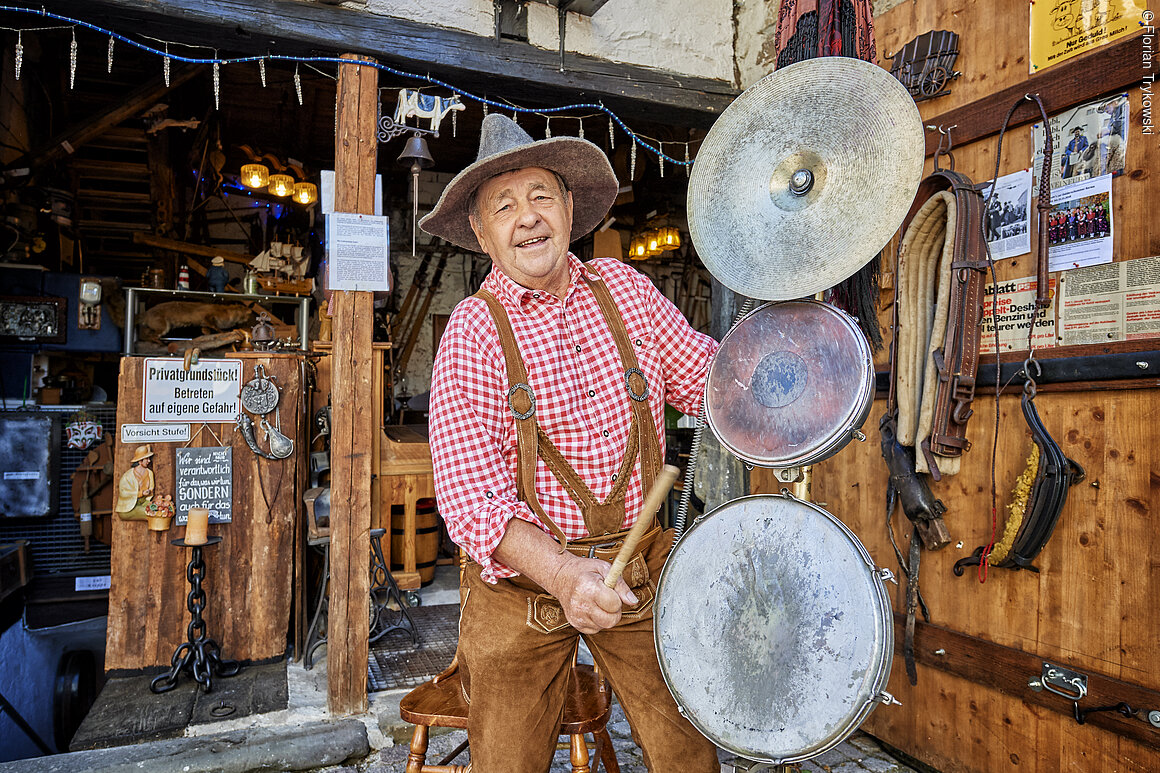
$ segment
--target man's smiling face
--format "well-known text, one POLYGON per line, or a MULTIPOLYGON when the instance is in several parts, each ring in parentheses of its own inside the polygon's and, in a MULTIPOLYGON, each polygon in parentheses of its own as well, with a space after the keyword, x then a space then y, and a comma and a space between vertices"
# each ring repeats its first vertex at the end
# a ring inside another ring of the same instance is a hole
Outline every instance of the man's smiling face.
POLYGON ((546 169, 530 167, 501 174, 484 182, 476 192, 475 207, 470 219, 471 226, 484 251, 509 278, 529 289, 545 290, 562 298, 568 287, 569 271, 567 259, 573 212, 571 191, 563 190, 559 177, 546 169))

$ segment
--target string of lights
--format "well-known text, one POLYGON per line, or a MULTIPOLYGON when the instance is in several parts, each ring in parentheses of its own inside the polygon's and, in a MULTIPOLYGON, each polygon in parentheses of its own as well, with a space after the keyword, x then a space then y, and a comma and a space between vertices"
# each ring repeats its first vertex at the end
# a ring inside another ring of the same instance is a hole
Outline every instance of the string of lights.
POLYGON ((657 139, 635 132, 613 111, 600 103, 579 103, 547 108, 541 107, 529 108, 471 93, 430 75, 410 73, 379 62, 347 59, 335 56, 311 56, 305 57, 277 54, 255 55, 220 59, 216 49, 143 37, 158 44, 161 48, 128 37, 94 23, 54 13, 43 9, 0 4, 0 12, 27 14, 63 22, 64 26, 22 28, 0 27, 18 35, 15 79, 21 76, 22 47, 19 36, 24 32, 71 29, 74 37, 70 46, 70 88, 75 71, 77 52, 74 30, 78 27, 110 37, 107 57, 108 71, 112 70, 114 40, 162 58, 165 80, 168 85, 171 61, 197 65, 209 65, 213 67, 215 108, 219 97, 221 67, 256 63, 259 67, 263 86, 266 82, 266 62, 295 63, 294 82, 299 104, 302 104, 301 81, 298 70, 300 64, 317 71, 319 64, 347 65, 354 64, 373 68, 407 80, 424 82, 450 91, 461 98, 479 103, 485 116, 489 107, 511 112, 514 120, 521 114, 541 116, 549 122, 546 131, 550 137, 550 121, 552 117, 579 121, 580 137, 584 136, 583 119, 608 116, 610 145, 615 146, 615 126, 632 140, 631 163, 634 175, 637 146, 657 156, 663 177, 665 162, 688 170, 694 161, 689 159, 689 142, 657 139), (184 56, 169 50, 170 46, 213 51, 213 56, 184 56), (684 145, 684 158, 680 159, 666 154, 663 146, 667 145, 684 145), (583 116, 567 115, 578 111, 588 111, 583 116))

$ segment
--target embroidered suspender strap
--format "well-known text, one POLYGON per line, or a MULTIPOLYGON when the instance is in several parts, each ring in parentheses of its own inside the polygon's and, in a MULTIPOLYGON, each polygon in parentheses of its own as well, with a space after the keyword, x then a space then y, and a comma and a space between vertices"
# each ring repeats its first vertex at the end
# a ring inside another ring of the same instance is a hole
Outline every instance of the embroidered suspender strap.
POLYGON ((475 295, 487 304, 496 324, 505 358, 510 386, 507 401, 516 422, 517 446, 517 494, 558 540, 563 550, 567 544, 567 539, 562 530, 546 513, 538 500, 535 490, 535 469, 538 456, 538 425, 534 418, 535 408, 535 397, 529 385, 527 371, 520 356, 513 329, 505 309, 491 293, 481 289, 475 295))
MULTIPOLYGON (((648 400, 649 384, 639 367, 627 330, 616 304, 602 278, 595 282, 584 274, 585 281, 593 293, 613 334, 625 371, 625 383, 640 439, 639 443, 641 458, 642 489, 645 496, 651 490, 662 463, 656 427, 648 400)), ((600 276, 599 272, 591 265, 588 269, 600 276)))

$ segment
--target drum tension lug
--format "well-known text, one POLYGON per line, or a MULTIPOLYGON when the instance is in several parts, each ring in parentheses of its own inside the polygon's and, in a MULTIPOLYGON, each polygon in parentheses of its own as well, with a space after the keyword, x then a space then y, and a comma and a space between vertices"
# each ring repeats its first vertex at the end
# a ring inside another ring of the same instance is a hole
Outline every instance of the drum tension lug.
POLYGON ((887 568, 878 568, 875 572, 881 581, 886 582, 890 582, 897 586, 898 584, 897 578, 891 570, 887 568))
POLYGON ((856 440, 860 442, 865 442, 867 439, 866 435, 859 429, 855 429, 853 432, 852 437, 856 440))
POLYGON ((903 704, 890 693, 885 691, 883 691, 874 696, 874 700, 884 705, 896 705, 900 706, 903 704))
POLYGON ((775 468, 773 471, 778 481, 784 483, 795 483, 800 482, 804 479, 803 468, 800 466, 785 468, 775 468))

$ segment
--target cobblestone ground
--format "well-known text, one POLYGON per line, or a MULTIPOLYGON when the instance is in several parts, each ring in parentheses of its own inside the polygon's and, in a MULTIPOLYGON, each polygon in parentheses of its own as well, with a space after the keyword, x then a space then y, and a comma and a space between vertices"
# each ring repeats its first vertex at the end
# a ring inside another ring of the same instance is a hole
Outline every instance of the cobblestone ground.
MULTIPOLYGON (((843 743, 816 758, 790 767, 806 773, 862 773, 867 770, 876 773, 919 773, 916 769, 896 760, 872 737, 856 732, 843 743)), ((622 773, 647 773, 639 748, 632 740, 629 726, 618 704, 614 702, 613 713, 608 725, 622 773)), ((403 773, 409 749, 406 741, 381 749, 354 766, 340 766, 324 769, 328 773, 403 773)), ((436 735, 437 729, 433 729, 427 757, 428 764, 435 764, 466 739, 466 731, 452 731, 436 735)), ((569 751, 565 744, 556 754, 549 773, 571 773, 569 751)), ((733 773, 732 754, 720 750, 721 773, 733 773)), ((469 754, 465 751, 453 762, 465 765, 469 754)))

